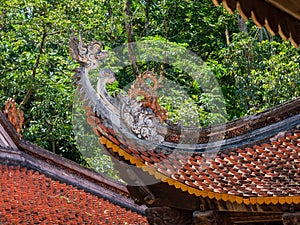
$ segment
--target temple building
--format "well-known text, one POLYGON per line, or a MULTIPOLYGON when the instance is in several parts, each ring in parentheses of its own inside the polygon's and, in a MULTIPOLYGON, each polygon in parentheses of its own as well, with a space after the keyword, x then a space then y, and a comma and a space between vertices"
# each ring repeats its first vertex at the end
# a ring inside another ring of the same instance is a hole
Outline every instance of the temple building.
MULTIPOLYGON (((32 144, 21 138, 16 131, 19 119, 8 113, 6 116, 0 111, 0 205, 0 224, 65 224, 190 225, 300 225, 300 97, 262 112, 223 124, 206 128, 188 127, 168 121, 166 113, 158 103, 155 88, 149 87, 145 79, 151 79, 155 85, 158 81, 153 73, 147 71, 141 74, 129 90, 128 95, 110 96, 106 90, 106 84, 114 82, 115 78, 113 72, 105 68, 100 68, 101 63, 108 55, 102 48, 101 43, 96 41, 86 44, 73 36, 70 41, 70 49, 72 57, 81 64, 75 75, 78 92, 84 100, 87 121, 114 162, 115 167, 127 185, 115 181, 32 144), (90 70, 99 70, 99 82, 97 91, 92 87, 88 77, 90 70), (137 98, 142 95, 142 99, 137 98)), ((289 40, 296 48, 300 44, 300 0, 211 0, 217 5, 223 4, 230 13, 237 10, 244 20, 251 18, 259 28, 263 26, 273 35, 278 34, 285 40, 289 40)))
MULTIPOLYGON (((263 112, 220 125, 201 129, 175 124, 167 120, 165 111, 159 106, 155 87, 158 81, 153 73, 147 71, 139 75, 126 96, 110 96, 106 90, 106 84, 115 81, 114 73, 107 69, 99 67, 101 61, 107 57, 107 52, 102 51, 100 42, 84 43, 73 36, 70 41, 71 56, 81 64, 75 75, 82 99, 86 99, 85 106, 88 122, 93 128, 101 143, 115 160, 115 167, 120 173, 121 178, 128 183, 127 188, 131 196, 138 205, 147 205, 146 214, 149 224, 163 225, 219 225, 246 224, 269 225, 286 224, 293 225, 300 224, 300 98, 288 102, 263 112), (99 68, 99 77, 98 90, 94 90, 89 81, 88 72, 99 68), (147 86, 145 79, 152 79, 154 87, 147 86), (142 100, 138 99, 139 94, 143 96, 142 100)), ((217 6, 222 2, 230 13, 237 9, 244 19, 252 18, 258 27, 265 26, 271 34, 279 33, 284 40, 289 39, 294 46, 298 46, 300 42, 300 6, 299 1, 256 0, 252 1, 240 0, 214 1, 217 6)))

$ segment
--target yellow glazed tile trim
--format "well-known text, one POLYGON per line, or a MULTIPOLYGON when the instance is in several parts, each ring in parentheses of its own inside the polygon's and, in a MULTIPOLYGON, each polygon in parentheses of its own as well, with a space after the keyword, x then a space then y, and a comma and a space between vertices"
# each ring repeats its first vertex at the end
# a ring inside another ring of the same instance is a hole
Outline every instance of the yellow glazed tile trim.
POLYGON ((117 153, 121 156, 128 160, 139 168, 153 176, 157 179, 169 184, 170 186, 174 186, 175 188, 180 189, 184 192, 187 192, 192 195, 193 194, 198 197, 207 197, 211 199, 229 201, 233 203, 244 204, 248 205, 251 204, 258 204, 260 205, 265 204, 269 205, 270 204, 300 204, 300 196, 290 196, 282 197, 284 196, 265 197, 261 196, 257 197, 245 197, 237 196, 230 194, 221 193, 217 193, 210 191, 200 190, 189 186, 185 184, 173 179, 158 172, 154 167, 148 166, 139 160, 135 158, 115 144, 103 136, 99 138, 99 143, 106 146, 107 148, 112 149, 113 152, 117 153))

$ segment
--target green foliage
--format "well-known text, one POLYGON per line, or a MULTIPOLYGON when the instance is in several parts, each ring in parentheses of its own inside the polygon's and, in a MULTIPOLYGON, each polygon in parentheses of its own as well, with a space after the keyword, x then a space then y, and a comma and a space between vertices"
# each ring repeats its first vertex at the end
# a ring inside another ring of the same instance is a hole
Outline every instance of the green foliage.
POLYGON ((98 144, 98 138, 95 134, 92 127, 87 123, 86 118, 86 114, 83 106, 83 102, 80 100, 80 96, 76 95, 73 102, 73 108, 72 112, 73 116, 74 126, 73 128, 76 135, 75 139, 81 154, 82 154, 86 163, 86 167, 94 170, 100 173, 111 177, 117 180, 121 181, 117 174, 117 171, 114 169, 109 155, 104 148, 104 147, 98 144))
POLYGON ((186 0, 174 0, 170 1, 160 1, 150 2, 149 24, 149 35, 153 36, 158 35, 166 38, 170 41, 178 43, 187 43, 190 49, 204 60, 206 60, 216 54, 219 48, 224 47, 226 42, 225 34, 226 28, 231 33, 237 30, 236 20, 234 19, 234 15, 229 15, 223 7, 215 7, 210 0, 202 0, 198 1, 186 0))
POLYGON ((57 153, 81 162, 82 160, 79 154, 75 151, 76 147, 73 138, 71 123, 71 113, 72 95, 74 91, 71 78, 73 69, 76 65, 68 59, 68 49, 63 46, 68 43, 67 39, 68 37, 65 32, 70 22, 66 17, 63 3, 55 5, 55 6, 46 1, 33 2, 17 1, 4 1, 0 9, 3 15, 2 20, 2 27, 0 35, 0 49, 3 53, 0 57, 0 68, 1 74, 0 81, 3 86, 0 91, 1 93, 1 109, 8 97, 14 97, 18 103, 21 103, 21 108, 25 113, 25 127, 23 131, 24 138, 57 153))
POLYGON ((226 106, 229 120, 237 118, 264 110, 299 96, 300 90, 299 79, 300 59, 299 50, 293 47, 290 43, 281 41, 269 41, 269 36, 260 40, 256 34, 259 32, 267 33, 263 29, 261 30, 250 24, 250 34, 240 33, 233 34, 233 39, 230 45, 220 51, 220 62, 212 60, 209 62, 220 81, 227 102, 226 106))
MULTIPOLYGON (((81 31, 85 39, 90 40, 96 39, 101 40, 106 48, 110 48, 124 42, 126 36, 123 29, 123 3, 119 1, 99 1, 43 0, 39 1, 33 0, 3 0, 0 5, 0 48, 1 52, 0 59, 0 108, 4 108, 4 103, 9 97, 13 97, 25 113, 25 126, 22 132, 24 138, 38 145, 63 156, 88 166, 90 160, 83 157, 74 138, 72 119, 72 106, 75 89, 72 77, 74 68, 78 66, 69 56, 68 43, 70 36, 74 30, 81 31)), ((108 162, 108 166, 112 171, 112 166, 108 162)))
POLYGON ((73 30, 83 30, 87 36, 93 32, 98 31, 98 37, 104 34, 99 33, 102 27, 110 25, 101 23, 101 20, 105 18, 103 7, 104 3, 75 1, 13 1, 2 1, 0 8, 2 15, 0 35, 0 49, 2 53, 0 57, 0 103, 1 109, 8 97, 14 97, 25 114, 25 127, 23 131, 24 138, 52 151, 79 162, 84 162, 77 149, 72 128, 72 103, 75 90, 72 79, 73 69, 77 66, 69 56, 68 41, 73 30), (101 7, 103 14, 97 15, 101 7))

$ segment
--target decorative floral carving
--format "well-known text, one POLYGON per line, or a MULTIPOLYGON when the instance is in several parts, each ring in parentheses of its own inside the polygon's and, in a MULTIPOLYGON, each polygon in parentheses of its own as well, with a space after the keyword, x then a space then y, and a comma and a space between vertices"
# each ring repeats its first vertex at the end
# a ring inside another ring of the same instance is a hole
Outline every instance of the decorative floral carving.
POLYGON ((132 132, 140 139, 142 139, 158 143, 160 143, 165 139, 160 135, 158 135, 156 128, 156 127, 159 122, 151 108, 146 108, 142 107, 142 103, 139 102, 134 99, 129 99, 123 113, 124 119, 127 125, 132 132))
POLYGON ((90 82, 89 77, 89 71, 93 69, 97 69, 101 61, 108 57, 108 52, 103 50, 102 49, 102 45, 99 41, 94 41, 87 44, 84 44, 82 40, 77 38, 73 34, 70 39, 69 44, 70 53, 73 58, 81 64, 80 68, 76 69, 76 73, 74 77, 78 79, 76 83, 78 86, 78 92, 85 101, 86 101, 87 105, 93 109, 99 115, 110 117, 110 116, 107 110, 105 112, 101 111, 104 105, 112 111, 118 114, 119 111, 111 104, 109 100, 110 100, 105 88, 107 83, 111 83, 115 80, 113 72, 109 69, 99 68, 99 81, 97 85, 98 92, 94 89, 90 82))
POLYGON ((153 72, 146 72, 140 75, 134 83, 126 96, 119 95, 118 98, 114 98, 109 95, 106 90, 106 83, 112 84, 115 80, 114 72, 109 69, 99 67, 100 61, 108 57, 107 51, 102 51, 102 43, 95 41, 85 44, 73 35, 71 36, 70 43, 70 54, 75 60, 81 63, 81 67, 75 71, 78 73, 74 76, 78 78, 77 84, 80 88, 79 92, 88 103, 88 106, 92 108, 97 114, 106 117, 107 119, 123 117, 126 124, 129 129, 137 138, 153 142, 160 143, 164 141, 163 137, 157 133, 157 125, 167 119, 167 115, 166 111, 162 109, 158 103, 157 91, 159 82, 154 76, 153 72), (97 86, 97 92, 91 85, 88 74, 91 69, 98 69, 99 69, 99 74, 97 86), (145 79, 150 79, 154 85, 148 85, 145 79), (122 104, 124 102, 123 111, 121 112, 118 106, 122 104), (137 99, 142 96, 141 100, 137 99))
POLYGON ((283 222, 284 225, 300 225, 300 212, 295 212, 297 213, 287 213, 283 214, 282 218, 283 222))
POLYGON ((146 209, 146 215, 150 225, 192 225, 192 212, 188 211, 173 209, 175 208, 165 207, 154 207, 146 209))
POLYGON ((11 99, 8 99, 5 105, 4 115, 6 116, 17 132, 20 138, 21 136, 21 134, 20 133, 23 125, 24 119, 24 115, 23 111, 19 108, 16 107, 16 104, 14 99, 10 98, 11 99))
POLYGON ((142 107, 145 108, 150 108, 161 123, 165 121, 167 118, 167 111, 161 108, 161 107, 158 102, 158 98, 157 89, 159 88, 159 84, 162 80, 163 76, 162 77, 161 75, 159 80, 157 80, 154 73, 149 71, 146 71, 146 72, 140 75, 133 84, 128 92, 129 96, 132 98, 137 98, 137 97, 142 95, 143 99, 139 101, 142 103, 142 107), (151 80, 153 83, 153 85, 148 84, 145 82, 147 79, 151 80))

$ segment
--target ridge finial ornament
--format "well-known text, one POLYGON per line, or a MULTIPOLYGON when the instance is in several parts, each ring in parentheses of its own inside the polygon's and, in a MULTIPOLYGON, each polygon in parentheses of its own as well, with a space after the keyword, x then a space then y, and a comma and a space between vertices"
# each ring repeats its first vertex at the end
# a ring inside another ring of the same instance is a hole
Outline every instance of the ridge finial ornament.
POLYGON ((99 65, 100 61, 101 61, 108 57, 108 53, 106 50, 102 50, 102 46, 101 42, 97 41, 93 41, 86 44, 82 41, 81 35, 79 35, 79 38, 75 36, 73 32, 69 41, 69 46, 70 54, 74 60, 75 59, 78 62, 84 65, 85 68, 90 70, 91 69, 96 69, 99 65))

